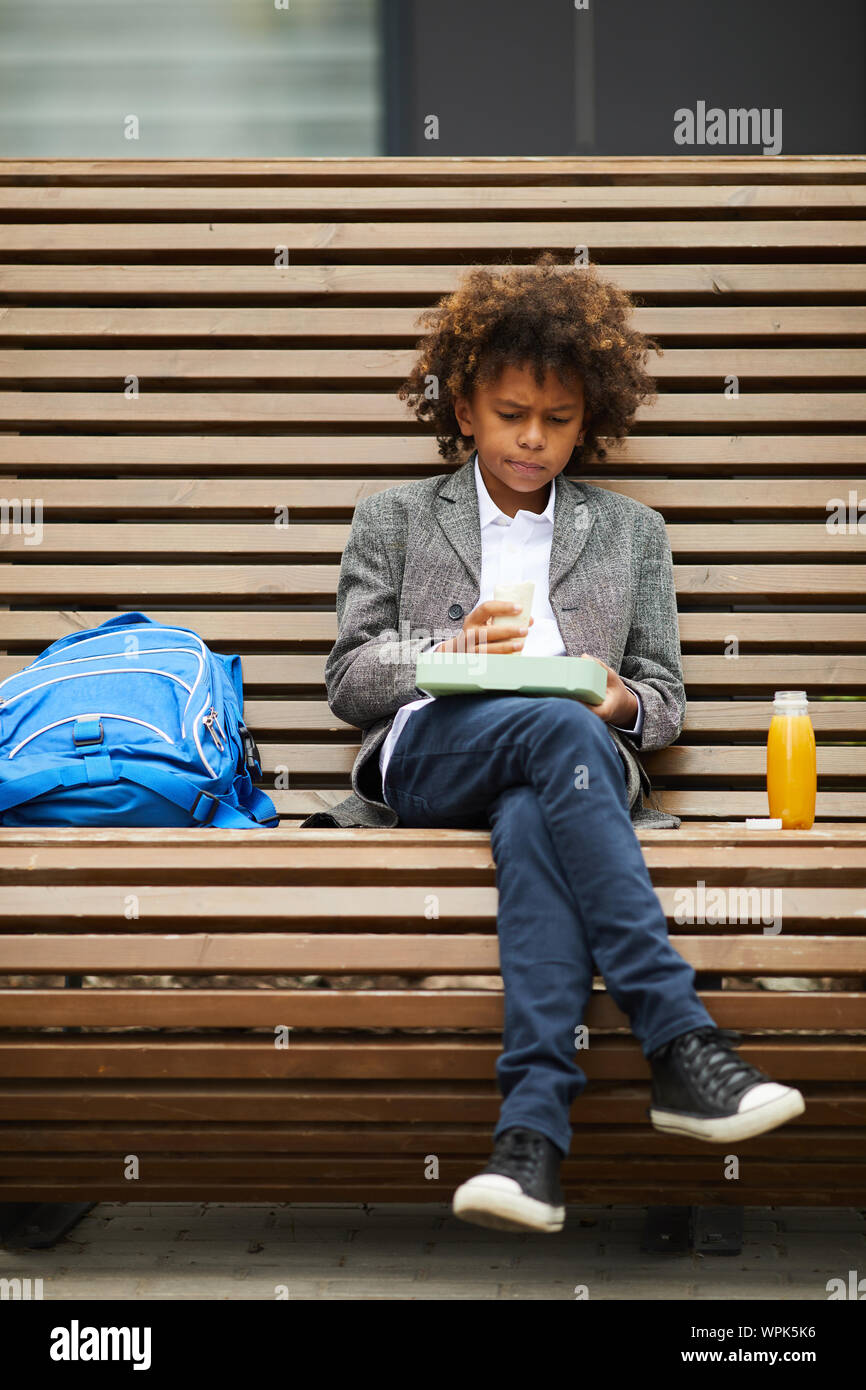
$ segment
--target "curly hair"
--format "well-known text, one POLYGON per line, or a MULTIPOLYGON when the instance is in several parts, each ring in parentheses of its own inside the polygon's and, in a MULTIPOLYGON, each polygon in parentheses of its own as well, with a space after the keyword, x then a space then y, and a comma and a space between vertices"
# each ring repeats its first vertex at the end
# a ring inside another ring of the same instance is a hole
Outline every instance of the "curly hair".
POLYGON ((642 366, 650 349, 662 351, 657 343, 626 326, 633 304, 627 292, 601 279, 594 265, 562 267, 553 252, 545 251, 530 265, 511 266, 499 276, 485 267, 473 268, 454 292, 418 318, 430 331, 417 344, 419 357, 411 373, 396 394, 409 404, 418 419, 433 426, 441 456, 452 463, 470 446, 470 437, 462 435, 453 406, 457 396, 470 397, 476 383, 493 383, 506 366, 530 366, 540 387, 547 371, 552 370, 563 380, 575 370, 583 380, 585 407, 592 412, 582 445, 575 446, 565 470, 579 471, 595 460, 604 461, 608 454, 600 439, 618 444, 626 437, 640 403, 655 399, 654 381, 642 366), (431 377, 438 384, 436 397, 427 396, 431 377))

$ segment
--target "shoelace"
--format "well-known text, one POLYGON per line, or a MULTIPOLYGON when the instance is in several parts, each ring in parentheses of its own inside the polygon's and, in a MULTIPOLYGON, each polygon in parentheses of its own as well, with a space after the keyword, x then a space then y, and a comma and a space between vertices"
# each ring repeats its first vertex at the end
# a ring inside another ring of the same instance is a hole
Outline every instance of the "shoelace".
POLYGON ((734 1030, 703 1027, 691 1031, 683 1037, 671 1041, 699 1085, 708 1092, 714 1103, 729 1104, 737 1100, 754 1085, 770 1079, 733 1050, 733 1045, 742 1041, 742 1034, 734 1030))

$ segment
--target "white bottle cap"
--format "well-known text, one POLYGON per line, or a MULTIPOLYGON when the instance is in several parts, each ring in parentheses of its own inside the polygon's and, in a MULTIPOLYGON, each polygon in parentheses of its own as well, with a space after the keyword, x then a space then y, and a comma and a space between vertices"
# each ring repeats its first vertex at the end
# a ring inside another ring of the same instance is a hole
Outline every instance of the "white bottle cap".
POLYGON ((808 706, 807 692, 803 690, 779 690, 774 693, 774 705, 783 708, 808 706))

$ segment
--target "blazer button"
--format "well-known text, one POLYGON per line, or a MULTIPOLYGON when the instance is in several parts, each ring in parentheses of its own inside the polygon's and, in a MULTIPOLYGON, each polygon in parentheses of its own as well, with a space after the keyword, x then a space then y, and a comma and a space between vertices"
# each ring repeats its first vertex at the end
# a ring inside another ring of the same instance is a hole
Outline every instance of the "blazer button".
POLYGON ((461 618, 464 614, 464 610, 461 604, 457 603, 453 603, 448 610, 448 617, 455 621, 461 618))

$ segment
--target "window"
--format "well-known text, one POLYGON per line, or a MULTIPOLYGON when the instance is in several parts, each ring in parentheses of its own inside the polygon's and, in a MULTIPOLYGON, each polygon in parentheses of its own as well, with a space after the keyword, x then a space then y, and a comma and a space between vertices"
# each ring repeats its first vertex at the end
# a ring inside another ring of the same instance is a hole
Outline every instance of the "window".
POLYGON ((127 158, 349 156, 381 152, 381 52, 379 0, 73 0, 0 0, 0 156, 11 157, 127 158))

